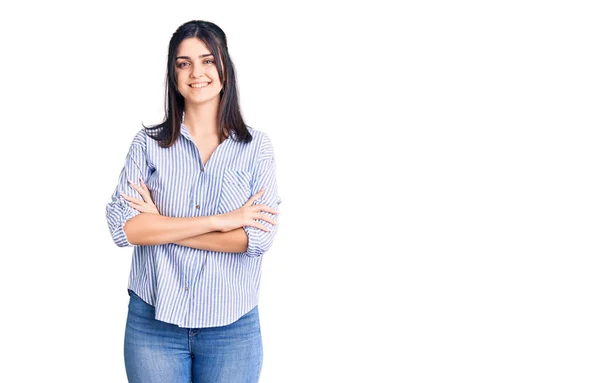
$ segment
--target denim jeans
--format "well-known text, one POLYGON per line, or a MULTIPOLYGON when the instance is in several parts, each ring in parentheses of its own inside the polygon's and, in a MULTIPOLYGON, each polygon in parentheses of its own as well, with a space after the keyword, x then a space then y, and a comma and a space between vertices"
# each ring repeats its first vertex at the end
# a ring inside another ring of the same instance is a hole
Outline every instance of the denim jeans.
POLYGON ((130 383, 180 383, 221 383, 254 383, 258 382, 262 365, 263 349, 257 306, 233 323, 224 326, 204 328, 184 328, 154 319, 155 308, 145 302, 132 291, 128 289, 130 298, 129 302, 124 344, 124 354, 127 377, 130 383))

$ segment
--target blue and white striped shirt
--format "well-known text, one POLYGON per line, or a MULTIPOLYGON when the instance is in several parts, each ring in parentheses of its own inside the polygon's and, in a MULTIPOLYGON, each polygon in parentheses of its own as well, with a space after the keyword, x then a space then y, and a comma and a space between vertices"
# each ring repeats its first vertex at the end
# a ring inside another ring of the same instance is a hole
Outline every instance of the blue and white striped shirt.
MULTIPOLYGON (((239 208, 261 189, 266 189, 256 204, 265 204, 278 211, 280 202, 276 185, 274 152, 272 144, 267 134, 247 127, 254 139, 248 144, 233 141, 234 132, 213 151, 206 165, 202 164, 200 153, 187 128, 182 123, 180 137, 171 148, 162 148, 142 128, 134 137, 118 180, 118 184, 106 209, 108 225, 114 241, 119 247, 134 246, 128 287, 149 304, 155 307, 155 319, 187 328, 222 326, 234 322, 257 305, 263 255, 271 246, 278 227, 263 220, 258 221, 268 228, 269 232, 250 226, 243 227, 248 237, 248 251, 238 253, 209 251, 170 243, 161 245, 131 245, 123 229, 125 222, 139 214, 138 210, 130 206, 120 193, 140 199, 141 195, 129 184, 128 179, 139 185, 139 177, 143 179, 160 214, 171 217, 189 217, 222 214, 239 208)), ((261 212, 277 220, 276 216, 267 212, 261 212)))

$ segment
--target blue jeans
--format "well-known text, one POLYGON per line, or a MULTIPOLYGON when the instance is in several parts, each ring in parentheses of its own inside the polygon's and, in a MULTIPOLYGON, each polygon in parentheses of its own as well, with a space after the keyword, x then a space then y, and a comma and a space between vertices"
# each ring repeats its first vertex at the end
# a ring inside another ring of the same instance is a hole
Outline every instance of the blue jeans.
POLYGON ((233 323, 224 326, 204 328, 184 328, 154 319, 155 308, 145 302, 132 291, 128 289, 130 298, 125 332, 124 351, 126 371, 129 383, 164 383, 198 383, 202 382, 211 383, 254 383, 258 382, 262 365, 263 349, 257 306, 233 323))

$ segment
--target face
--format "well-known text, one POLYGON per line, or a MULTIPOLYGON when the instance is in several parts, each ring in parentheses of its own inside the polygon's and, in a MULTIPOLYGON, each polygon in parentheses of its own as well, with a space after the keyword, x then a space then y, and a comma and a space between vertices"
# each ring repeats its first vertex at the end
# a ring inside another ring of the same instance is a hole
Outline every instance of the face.
POLYGON ((184 39, 180 44, 176 53, 175 72, 177 83, 177 88, 185 100, 186 104, 201 104, 215 99, 219 99, 222 88, 215 62, 216 57, 212 54, 204 43, 197 38, 193 37, 184 39))

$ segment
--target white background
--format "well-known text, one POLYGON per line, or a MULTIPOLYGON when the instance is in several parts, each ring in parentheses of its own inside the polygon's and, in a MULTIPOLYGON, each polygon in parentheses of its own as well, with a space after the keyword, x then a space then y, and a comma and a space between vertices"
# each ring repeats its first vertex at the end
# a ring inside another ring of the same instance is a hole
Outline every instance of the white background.
POLYGON ((179 25, 194 18, 213 21, 225 30, 238 77, 242 112, 248 125, 268 133, 275 147, 279 191, 282 201, 276 242, 265 256, 259 304, 264 347, 262 382, 599 382, 600 335, 598 235, 600 219, 598 197, 600 69, 598 12, 591 1, 520 1, 442 1, 388 2, 170 2, 156 8, 148 2, 81 3, 33 2, 5 5, 0 9, 2 118, 1 195, 3 220, 0 276, 2 365, 0 382, 126 382, 122 347, 129 298, 126 292, 132 248, 117 248, 111 240, 104 213, 134 135, 142 126, 161 122, 168 39, 179 25))

